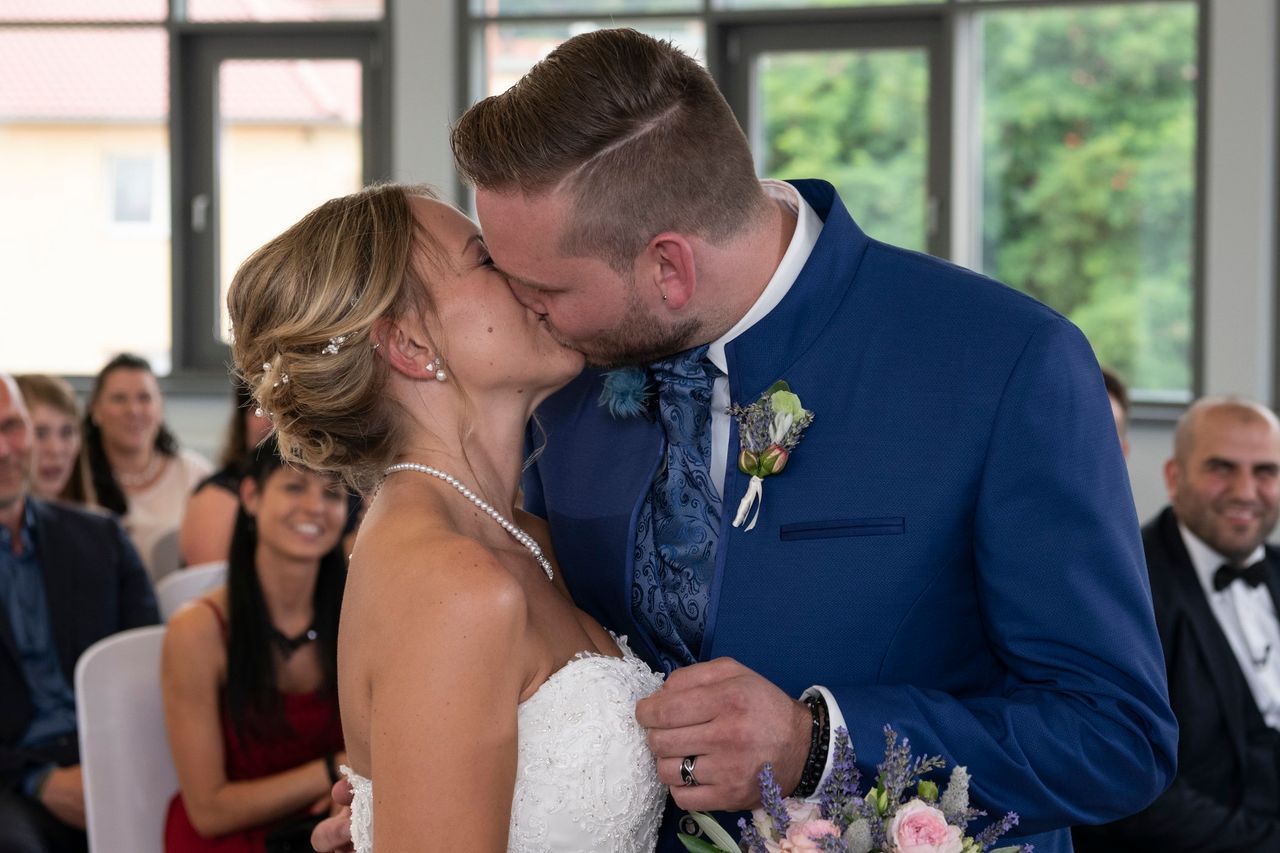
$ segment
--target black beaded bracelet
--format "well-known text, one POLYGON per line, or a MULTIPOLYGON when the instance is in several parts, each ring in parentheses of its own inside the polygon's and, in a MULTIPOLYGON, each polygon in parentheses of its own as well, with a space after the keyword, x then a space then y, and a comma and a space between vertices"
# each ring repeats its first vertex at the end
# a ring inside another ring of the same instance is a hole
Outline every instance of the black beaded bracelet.
POLYGON ((830 726, 826 702, 819 692, 804 698, 804 702, 808 708, 812 717, 810 749, 802 773, 801 779, 792 796, 799 798, 807 798, 815 793, 825 768, 830 739, 830 726))

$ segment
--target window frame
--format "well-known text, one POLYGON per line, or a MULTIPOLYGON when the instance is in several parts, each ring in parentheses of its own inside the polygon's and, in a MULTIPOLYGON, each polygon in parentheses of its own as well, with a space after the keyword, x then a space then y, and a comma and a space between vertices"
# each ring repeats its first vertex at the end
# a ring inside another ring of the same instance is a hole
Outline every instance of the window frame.
MULTIPOLYGON (((718 9, 712 0, 700 0, 694 12, 620 12, 610 15, 618 26, 645 20, 695 19, 702 21, 706 40, 705 63, 722 91, 730 92, 737 59, 731 55, 731 33, 744 27, 774 24, 787 26, 880 24, 908 26, 928 20, 941 27, 944 42, 938 47, 947 57, 947 77, 932 81, 946 103, 943 122, 949 125, 947 147, 931 152, 930 175, 942 174, 931 163, 940 157, 949 161, 950 185, 930 188, 939 203, 938 216, 947 258, 972 268, 979 260, 980 216, 970 212, 980 198, 981 165, 977 125, 968 118, 979 94, 977 21, 981 13, 1007 10, 1140 5, 1163 2, 1183 2, 1197 9, 1197 60, 1192 245, 1190 290, 1192 332, 1188 354, 1191 380, 1186 401, 1135 393, 1130 422, 1163 423, 1174 422, 1189 403, 1203 393, 1205 368, 1206 143, 1208 133, 1207 98, 1210 69, 1210 0, 947 0, 886 5, 796 8, 718 9)), ((483 26, 492 23, 565 23, 601 17, 594 14, 473 14, 470 0, 455 0, 458 44, 457 114, 461 114, 478 95, 477 81, 483 26)), ((1277 270, 1276 330, 1280 334, 1280 274, 1277 270)), ((458 199, 471 199, 470 190, 458 181, 458 199)), ((930 108, 939 102, 938 93, 930 92, 930 108)), ((1280 372, 1276 377, 1276 399, 1280 399, 1280 372)), ((931 148, 937 136, 930 130, 931 148)))
MULTIPOLYGON (((203 45, 239 43, 249 50, 270 46, 272 58, 303 58, 325 54, 307 50, 310 43, 330 44, 343 38, 364 41, 369 45, 368 55, 363 58, 362 127, 364 185, 392 177, 392 31, 397 0, 384 0, 384 13, 381 19, 306 21, 188 21, 184 16, 185 0, 168 0, 165 17, 151 20, 123 19, 0 19, 1 29, 161 30, 167 35, 168 161, 157 163, 160 177, 166 164, 169 174, 168 210, 158 209, 159 224, 114 223, 110 197, 103 201, 105 226, 118 233, 154 236, 167 230, 170 240, 171 290, 170 373, 157 379, 165 395, 225 395, 228 384, 229 349, 212 335, 218 284, 211 268, 203 275, 193 275, 190 265, 196 252, 190 224, 191 177, 200 170, 190 146, 196 138, 213 139, 216 117, 210 112, 198 114, 201 100, 210 107, 208 92, 203 99, 192 99, 187 91, 194 56, 204 51, 203 45)), ((78 392, 86 392, 92 387, 93 376, 77 375, 66 377, 78 392)))

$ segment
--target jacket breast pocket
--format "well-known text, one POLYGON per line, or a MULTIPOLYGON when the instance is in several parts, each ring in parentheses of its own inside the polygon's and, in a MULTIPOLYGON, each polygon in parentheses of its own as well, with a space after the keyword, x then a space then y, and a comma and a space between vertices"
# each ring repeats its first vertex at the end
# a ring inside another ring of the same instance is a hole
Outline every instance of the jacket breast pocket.
POLYGON ((806 521, 782 525, 779 534, 781 540, 798 540, 890 535, 905 535, 905 517, 898 516, 806 521))

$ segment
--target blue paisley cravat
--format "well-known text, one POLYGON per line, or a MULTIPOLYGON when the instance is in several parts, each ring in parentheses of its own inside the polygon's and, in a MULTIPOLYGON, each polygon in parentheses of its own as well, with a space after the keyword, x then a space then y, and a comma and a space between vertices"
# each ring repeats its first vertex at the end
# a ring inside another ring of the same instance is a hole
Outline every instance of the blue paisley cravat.
POLYGON ((639 624, 649 631, 667 672, 696 660, 704 632, 721 515, 721 500, 710 478, 709 463, 711 452, 710 401, 717 368, 705 358, 708 347, 702 346, 650 365, 658 386, 658 412, 666 437, 665 463, 654 478, 637 522, 632 610, 639 624))

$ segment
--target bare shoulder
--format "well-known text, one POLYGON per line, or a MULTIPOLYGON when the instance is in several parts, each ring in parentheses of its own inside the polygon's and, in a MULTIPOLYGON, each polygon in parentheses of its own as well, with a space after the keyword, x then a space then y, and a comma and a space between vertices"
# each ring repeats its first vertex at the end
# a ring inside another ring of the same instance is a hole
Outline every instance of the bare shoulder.
POLYGON ((392 514, 371 518, 362 529, 348 573, 348 591, 356 618, 382 626, 393 637, 406 631, 436 634, 478 621, 503 632, 524 630, 527 604, 521 584, 485 545, 440 526, 420 523, 392 514))
POLYGON ((179 668, 190 668, 196 670, 208 668, 219 669, 225 664, 226 650, 222 626, 217 615, 209 604, 218 608, 218 612, 225 615, 227 611, 225 588, 219 588, 202 597, 189 601, 173 614, 167 623, 163 644, 163 653, 165 658, 179 664, 179 668))

